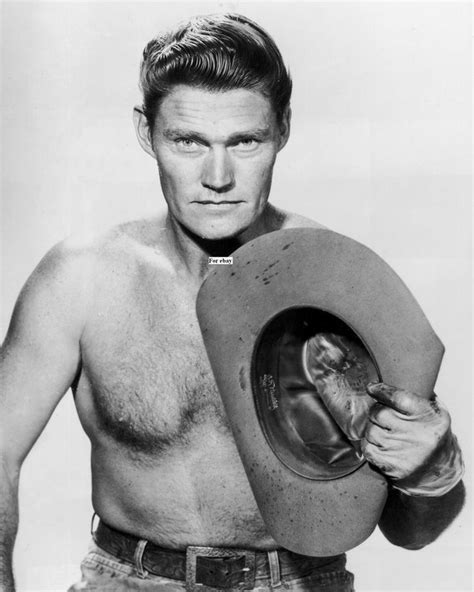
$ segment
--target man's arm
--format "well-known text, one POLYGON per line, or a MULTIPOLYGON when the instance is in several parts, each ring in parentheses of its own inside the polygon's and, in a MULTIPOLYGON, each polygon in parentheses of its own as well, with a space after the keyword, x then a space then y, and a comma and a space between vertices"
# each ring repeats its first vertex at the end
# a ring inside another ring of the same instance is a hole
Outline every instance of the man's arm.
POLYGON ((365 457, 386 476, 389 484, 389 494, 379 525, 386 538, 394 544, 410 549, 418 549, 434 541, 456 517, 464 504, 464 487, 461 481, 463 470, 462 455, 455 436, 451 431, 451 418, 445 406, 434 396, 428 400, 407 391, 381 383, 368 384, 367 392, 351 387, 340 368, 355 362, 350 359, 350 351, 334 336, 321 334, 308 340, 306 355, 307 370, 321 397, 335 420, 350 440, 359 444, 365 457))
POLYGON ((456 438, 451 430, 451 419, 445 406, 434 396, 427 400, 405 391, 381 383, 368 386, 368 392, 377 402, 371 409, 362 444, 365 456, 389 478, 389 495, 379 525, 380 529, 390 542, 408 549, 419 549, 432 542, 450 525, 463 507, 465 496, 465 489, 461 479, 464 469, 461 452, 456 438))
POLYGON ((461 480, 454 488, 444 495, 439 497, 411 496, 393 488, 390 489, 387 501, 381 518, 379 522, 379 527, 386 538, 395 545, 414 550, 419 549, 434 541, 451 523, 459 513, 463 506, 465 497, 465 486, 461 480))
POLYGON ((74 253, 63 246, 58 246, 45 256, 27 282, 18 299, 5 341, 0 351, 0 512, 0 590, 9 592, 14 589, 12 570, 12 551, 18 525, 18 485, 21 466, 25 458, 46 424, 58 403, 73 381, 80 363, 79 341, 84 321, 86 303, 85 294, 89 283, 86 279, 87 269, 74 253))
POLYGON ((19 472, 17 471, 12 475, 8 467, 3 461, 0 476, 0 522, 1 526, 0 547, 0 590, 10 591, 14 589, 12 569, 12 552, 18 524, 18 484, 19 472))

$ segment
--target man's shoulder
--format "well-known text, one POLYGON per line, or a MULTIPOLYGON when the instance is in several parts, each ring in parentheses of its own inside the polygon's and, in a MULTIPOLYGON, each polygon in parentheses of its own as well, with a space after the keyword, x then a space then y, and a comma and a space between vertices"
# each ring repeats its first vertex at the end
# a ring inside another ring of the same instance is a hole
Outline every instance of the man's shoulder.
POLYGON ((79 290, 78 294, 84 292, 85 288, 96 288, 111 278, 126 277, 145 260, 151 248, 158 261, 161 250, 159 236, 161 222, 157 219, 149 219, 120 224, 98 233, 76 232, 53 246, 42 259, 32 274, 28 283, 28 288, 33 289, 38 285, 61 286, 66 290, 79 290))
POLYGON ((76 232, 55 245, 47 256, 51 261, 55 261, 60 264, 72 265, 76 262, 83 267, 121 264, 125 265, 140 256, 141 252, 152 248, 157 254, 162 251, 161 245, 163 232, 163 225, 160 217, 130 221, 116 225, 100 232, 93 233, 85 232, 76 232))
POLYGON ((300 228, 308 228, 327 229, 327 227, 320 223, 307 217, 291 212, 280 210, 281 215, 282 219, 281 229, 300 228))
POLYGON ((38 326, 39 321, 46 325, 49 321, 52 313, 56 323, 61 323, 69 334, 80 335, 90 315, 100 300, 105 298, 126 299, 134 282, 138 282, 143 275, 144 268, 149 269, 151 264, 154 270, 166 267, 158 245, 152 252, 158 256, 150 257, 152 242, 151 234, 154 220, 122 224, 97 234, 81 233, 74 234, 54 245, 44 256, 32 272, 21 290, 15 309, 15 326, 38 326))

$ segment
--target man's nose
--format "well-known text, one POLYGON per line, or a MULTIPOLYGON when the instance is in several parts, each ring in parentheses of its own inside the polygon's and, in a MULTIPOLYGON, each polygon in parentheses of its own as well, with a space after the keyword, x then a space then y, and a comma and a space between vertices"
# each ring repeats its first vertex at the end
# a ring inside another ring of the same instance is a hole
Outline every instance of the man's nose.
POLYGON ((205 160, 202 172, 202 185, 207 188, 211 189, 216 192, 221 193, 229 190, 233 188, 235 180, 233 166, 231 158, 226 149, 227 148, 210 148, 205 160))

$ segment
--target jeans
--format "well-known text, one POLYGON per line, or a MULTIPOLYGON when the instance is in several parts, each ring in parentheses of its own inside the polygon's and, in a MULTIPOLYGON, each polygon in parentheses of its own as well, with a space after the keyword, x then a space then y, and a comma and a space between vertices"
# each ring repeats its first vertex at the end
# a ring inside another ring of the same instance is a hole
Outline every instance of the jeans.
MULTIPOLYGON (((270 577, 266 565, 258 565, 253 592, 283 591, 298 592, 310 591, 315 592, 354 592, 353 583, 354 579, 353 574, 345 569, 345 555, 328 559, 328 564, 321 565, 321 559, 303 558, 298 567, 280 569, 276 552, 271 550, 268 554, 268 561, 270 565, 270 577), (319 564, 315 568, 314 563, 319 564)), ((87 555, 81 564, 82 577, 80 581, 69 588, 68 592, 90 591, 119 592, 131 591, 142 592, 182 592, 186 591, 185 582, 151 574, 138 575, 135 566, 120 560, 100 548, 92 541, 87 555)))

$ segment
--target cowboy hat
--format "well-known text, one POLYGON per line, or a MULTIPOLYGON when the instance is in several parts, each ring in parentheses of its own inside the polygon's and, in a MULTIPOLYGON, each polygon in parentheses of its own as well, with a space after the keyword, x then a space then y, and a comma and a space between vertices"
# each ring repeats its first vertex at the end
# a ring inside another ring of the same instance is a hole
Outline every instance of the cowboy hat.
POLYGON ((197 313, 206 349, 244 467, 262 516, 272 536, 281 546, 304 555, 325 556, 347 551, 364 541, 374 529, 381 515, 387 495, 387 482, 383 475, 363 458, 356 442, 350 440, 329 412, 306 368, 305 347, 314 336, 339 344, 355 362, 347 364, 340 372, 348 389, 364 391, 368 381, 379 380, 428 398, 432 395, 444 349, 415 299, 394 271, 370 249, 349 238, 325 229, 299 228, 281 230, 257 237, 234 252, 232 265, 215 265, 201 287, 197 299, 197 313))

